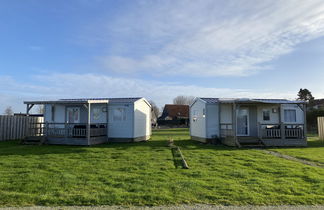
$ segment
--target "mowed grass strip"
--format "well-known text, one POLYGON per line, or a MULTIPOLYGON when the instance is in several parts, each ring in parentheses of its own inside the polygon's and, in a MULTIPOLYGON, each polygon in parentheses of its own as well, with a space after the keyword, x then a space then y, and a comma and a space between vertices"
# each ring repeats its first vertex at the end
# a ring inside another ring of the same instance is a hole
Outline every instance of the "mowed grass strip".
POLYGON ((318 136, 310 136, 312 137, 308 137, 308 146, 305 148, 283 148, 271 149, 271 150, 279 152, 283 154, 289 155, 298 158, 304 159, 306 160, 321 163, 319 164, 324 165, 324 142, 323 140, 319 140, 318 136))
POLYGON ((108 144, 89 147, 43 145, 44 146, 34 146, 20 145, 17 141, 0 143, 0 206, 17 206, 40 205, 54 206, 71 205, 159 205, 203 203, 230 205, 247 205, 314 204, 324 204, 324 169, 312 167, 271 156, 255 150, 231 148, 223 146, 204 145, 190 140, 188 129, 155 130, 151 141, 138 143, 108 144), (175 168, 171 151, 166 142, 171 136, 174 140, 176 145, 179 146, 191 169, 175 168))

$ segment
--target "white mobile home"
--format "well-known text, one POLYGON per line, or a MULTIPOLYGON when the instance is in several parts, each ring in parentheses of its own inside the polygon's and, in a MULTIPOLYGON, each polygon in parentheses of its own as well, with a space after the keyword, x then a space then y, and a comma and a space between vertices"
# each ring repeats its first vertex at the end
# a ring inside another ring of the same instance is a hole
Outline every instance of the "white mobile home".
POLYGON ((192 139, 204 142, 210 142, 218 140, 225 144, 230 146, 253 145, 278 146, 307 146, 306 133, 306 105, 304 101, 293 101, 278 99, 232 99, 210 98, 196 98, 190 107, 190 134, 192 139))
POLYGON ((147 100, 143 98, 94 98, 90 99, 64 99, 53 101, 28 101, 24 102, 27 106, 27 114, 34 105, 44 105, 44 123, 31 126, 29 129, 30 134, 25 141, 35 141, 40 140, 50 144, 88 145, 97 144, 107 142, 123 142, 144 141, 149 139, 151 134, 151 106, 147 100))

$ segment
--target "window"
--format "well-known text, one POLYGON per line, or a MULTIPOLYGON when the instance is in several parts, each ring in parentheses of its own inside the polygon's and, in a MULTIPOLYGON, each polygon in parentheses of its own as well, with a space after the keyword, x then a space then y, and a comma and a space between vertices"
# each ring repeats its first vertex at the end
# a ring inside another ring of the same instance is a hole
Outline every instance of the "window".
POLYGON ((263 121, 269 121, 270 119, 270 110, 263 110, 263 121))
POLYGON ((67 110, 67 122, 70 123, 79 123, 80 121, 80 108, 78 107, 68 107, 67 110))
POLYGON ((194 116, 196 118, 198 115, 198 111, 196 110, 194 110, 193 114, 193 118, 194 116))
POLYGON ((284 111, 284 121, 287 122, 296 122, 296 110, 294 109, 287 109, 285 110, 284 111))
POLYGON ((197 121, 198 112, 199 111, 195 110, 193 112, 193 122, 197 121))
POLYGON ((98 120, 100 117, 100 113, 101 109, 99 108, 94 108, 93 111, 93 118, 94 120, 98 120))
POLYGON ((115 108, 117 109, 113 109, 113 121, 125 121, 126 119, 126 109, 124 108, 115 108))
POLYGON ((51 107, 51 119, 54 123, 55 119, 55 107, 53 104, 51 107))

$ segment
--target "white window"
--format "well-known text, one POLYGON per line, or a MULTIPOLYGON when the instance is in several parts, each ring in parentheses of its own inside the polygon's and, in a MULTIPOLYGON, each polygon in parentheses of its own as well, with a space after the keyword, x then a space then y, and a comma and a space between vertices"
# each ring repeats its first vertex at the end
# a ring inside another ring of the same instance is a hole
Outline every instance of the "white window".
POLYGON ((197 121, 198 112, 199 111, 195 110, 193 112, 193 119, 192 117, 193 121, 193 122, 197 121))
POLYGON ((94 120, 98 120, 100 118, 100 114, 101 110, 100 108, 94 108, 93 111, 93 118, 94 120))
POLYGON ((196 110, 194 110, 193 115, 193 117, 196 117, 194 118, 198 117, 198 111, 196 110))
POLYGON ((113 121, 126 121, 126 109, 124 108, 117 108, 113 109, 113 121))
POLYGON ((270 121, 270 110, 263 110, 263 121, 270 121))
POLYGON ((67 110, 67 123, 80 123, 80 107, 68 107, 67 110))
POLYGON ((296 110, 294 109, 285 109, 284 112, 284 121, 287 122, 296 122, 296 110))

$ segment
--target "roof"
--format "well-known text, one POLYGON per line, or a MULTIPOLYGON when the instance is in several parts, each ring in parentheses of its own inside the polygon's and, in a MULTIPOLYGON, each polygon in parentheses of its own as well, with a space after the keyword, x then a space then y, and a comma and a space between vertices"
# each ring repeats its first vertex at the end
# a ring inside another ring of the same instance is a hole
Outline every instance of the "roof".
POLYGON ((258 103, 277 104, 303 104, 307 102, 300 100, 296 100, 278 99, 259 99, 241 98, 198 98, 200 99, 204 101, 204 102, 208 104, 223 103, 258 103))
POLYGON ((133 103, 140 99, 142 99, 142 97, 132 97, 130 98, 89 98, 73 99, 60 99, 60 101, 75 101, 92 100, 107 100, 111 103, 133 103))
POLYGON ((177 117, 184 118, 189 118, 189 105, 181 105, 169 104, 165 104, 163 112, 160 118, 164 118, 168 116, 169 117, 173 118, 177 117))
POLYGON ((142 97, 136 97, 132 98, 88 98, 70 99, 63 99, 48 101, 26 101, 23 103, 28 104, 76 104, 95 103, 133 103, 140 99, 142 99, 142 97))

